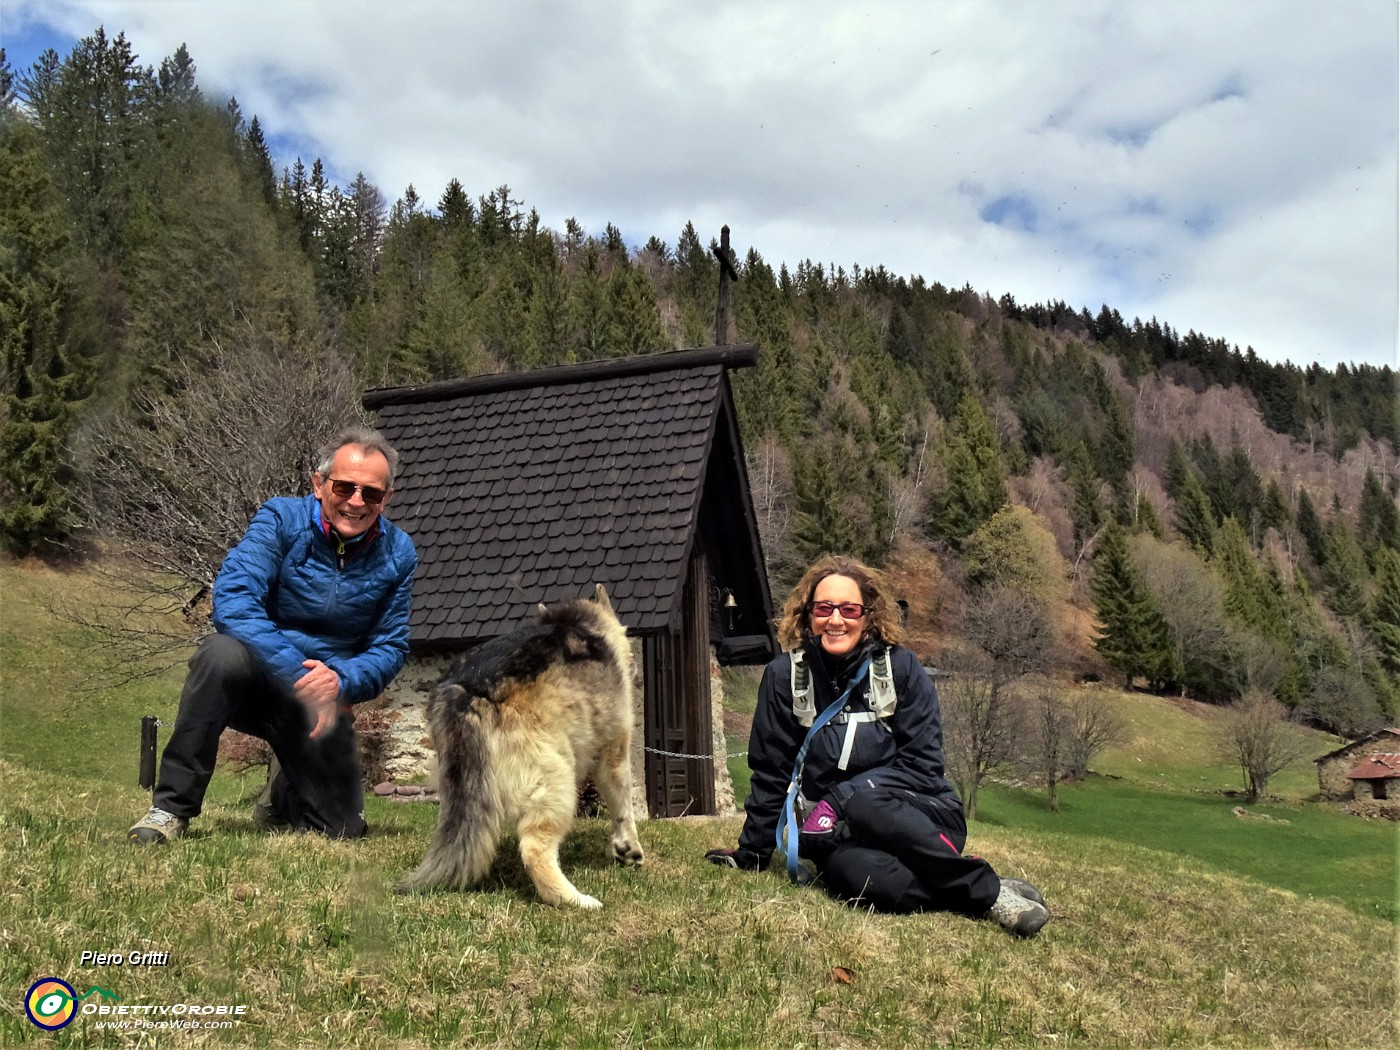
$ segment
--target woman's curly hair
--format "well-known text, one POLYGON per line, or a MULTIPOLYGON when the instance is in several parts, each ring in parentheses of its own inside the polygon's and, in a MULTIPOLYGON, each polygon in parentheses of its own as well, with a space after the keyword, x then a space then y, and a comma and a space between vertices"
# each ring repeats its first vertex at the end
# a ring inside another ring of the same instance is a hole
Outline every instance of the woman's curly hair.
POLYGON ((823 556, 807 569, 786 600, 777 623, 778 641, 785 651, 794 649, 810 637, 810 605, 818 584, 828 576, 838 575, 852 579, 858 584, 866 611, 864 635, 875 635, 888 644, 897 644, 904 638, 900 608, 882 589, 882 578, 878 571, 849 556, 828 554, 823 556))

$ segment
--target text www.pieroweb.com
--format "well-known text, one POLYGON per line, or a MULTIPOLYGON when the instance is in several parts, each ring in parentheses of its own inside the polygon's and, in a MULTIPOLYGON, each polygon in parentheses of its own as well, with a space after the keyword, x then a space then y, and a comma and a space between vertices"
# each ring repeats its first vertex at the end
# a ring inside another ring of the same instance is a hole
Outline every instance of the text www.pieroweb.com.
POLYGON ((148 1031, 153 1030, 195 1030, 232 1029, 236 1022, 229 1020, 183 1018, 168 1020, 143 1019, 136 1019, 96 1021, 92 1027, 98 1029, 148 1031))
POLYGON ((212 1030, 233 1028, 248 1010, 247 1005, 203 1005, 178 1003, 174 1005, 140 1005, 124 1004, 117 1006, 89 1004, 84 1006, 81 1012, 90 1016, 95 1014, 93 1025, 96 1029, 140 1031, 173 1030, 212 1030))

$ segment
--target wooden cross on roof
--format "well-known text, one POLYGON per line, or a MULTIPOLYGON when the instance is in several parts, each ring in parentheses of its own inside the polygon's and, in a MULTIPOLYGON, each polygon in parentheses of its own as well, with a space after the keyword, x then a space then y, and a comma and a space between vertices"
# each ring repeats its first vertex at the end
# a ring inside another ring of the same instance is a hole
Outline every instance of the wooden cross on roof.
POLYGON ((715 344, 718 346, 729 345, 730 286, 739 279, 730 245, 730 228, 726 225, 722 227, 719 247, 711 247, 720 264, 719 286, 715 322, 715 344))

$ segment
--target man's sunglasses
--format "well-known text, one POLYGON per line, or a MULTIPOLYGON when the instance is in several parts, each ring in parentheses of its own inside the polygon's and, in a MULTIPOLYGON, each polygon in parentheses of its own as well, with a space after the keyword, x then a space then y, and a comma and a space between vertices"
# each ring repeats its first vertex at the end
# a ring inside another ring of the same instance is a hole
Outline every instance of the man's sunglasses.
POLYGON ((379 505, 387 495, 387 490, 373 486, 360 485, 344 480, 328 479, 331 490, 337 497, 348 499, 358 490, 364 503, 371 505, 379 505))
POLYGON ((844 619, 853 620, 861 618, 865 613, 865 606, 859 603, 850 602, 836 603, 828 601, 818 601, 812 603, 810 607, 812 614, 819 617, 830 617, 838 609, 844 619))

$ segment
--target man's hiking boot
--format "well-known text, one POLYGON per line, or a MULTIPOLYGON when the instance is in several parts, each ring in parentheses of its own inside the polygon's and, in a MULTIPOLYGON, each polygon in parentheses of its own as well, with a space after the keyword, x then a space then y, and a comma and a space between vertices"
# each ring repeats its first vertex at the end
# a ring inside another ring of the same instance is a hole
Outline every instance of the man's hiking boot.
POLYGON ((188 819, 176 816, 159 808, 153 806, 144 817, 130 828, 128 834, 129 841, 138 844, 166 843, 179 838, 188 828, 188 819))
POLYGON ((1045 906, 1044 897, 1036 887, 1029 883, 1019 879, 1007 877, 1001 877, 1001 888, 1009 889, 1014 893, 1028 900, 1040 905, 1045 906))
POLYGON ((1010 932, 1022 937, 1033 937, 1051 917, 1045 906, 1021 896, 1003 883, 998 896, 985 917, 994 921, 1010 932))

